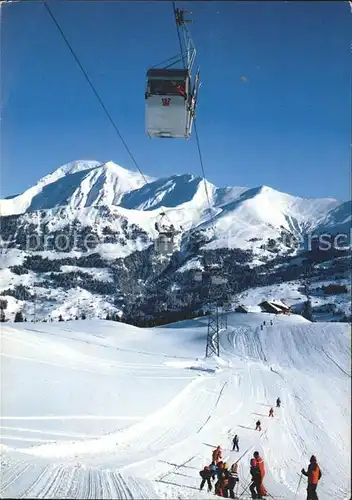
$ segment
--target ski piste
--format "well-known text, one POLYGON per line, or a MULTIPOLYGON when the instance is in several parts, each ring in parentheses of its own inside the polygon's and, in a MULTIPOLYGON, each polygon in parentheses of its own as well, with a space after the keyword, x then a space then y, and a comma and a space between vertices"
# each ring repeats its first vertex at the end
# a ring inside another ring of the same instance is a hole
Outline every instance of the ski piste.
MULTIPOLYGON (((279 496, 263 496, 262 499, 265 500, 288 500, 287 497, 279 496)), ((250 496, 246 496, 246 495, 244 496, 235 496, 233 500, 252 500, 254 499, 250 496)), ((221 498, 220 496, 219 498, 221 498)))
MULTIPOLYGON (((288 500, 287 497, 279 496, 272 496, 268 495, 261 498, 264 500, 288 500)), ((238 495, 240 496, 235 496, 233 500, 253 500, 253 498, 249 495, 242 495, 244 496, 238 495)), ((217 498, 221 498, 223 497, 219 497, 217 498)))
MULTIPOLYGON (((196 320, 178 325, 177 331, 166 327, 147 330, 107 321, 77 321, 53 324, 5 324, 2 328, 2 373, 12 390, 11 400, 2 399, 2 497, 82 498, 91 491, 98 495, 102 484, 107 497, 123 498, 128 489, 138 498, 215 498, 215 493, 199 492, 199 471, 211 462, 213 450, 219 445, 229 466, 238 461, 240 482, 237 497, 248 498, 250 460, 255 450, 260 453, 266 465, 264 484, 271 496, 264 497, 293 500, 302 468, 307 468, 309 458, 308 443, 317 455, 324 475, 318 493, 320 500, 331 499, 328 488, 336 493, 334 500, 348 500, 348 490, 337 474, 331 474, 337 461, 343 473, 344 462, 338 452, 345 446, 343 440, 337 449, 326 433, 321 417, 314 411, 314 405, 323 411, 328 401, 334 432, 338 433, 342 422, 338 412, 346 411, 343 395, 351 380, 326 356, 319 356, 322 343, 332 359, 345 368, 349 343, 349 325, 312 324, 293 317, 277 319, 278 328, 261 341, 263 350, 274 366, 289 359, 294 368, 280 368, 281 377, 272 372, 259 353, 257 362, 253 359, 258 337, 253 335, 261 316, 249 313, 245 317, 232 312, 229 316, 229 332, 220 337, 223 359, 205 360, 199 357, 199 337, 207 333, 196 320), (275 417, 270 419, 266 415, 279 393, 284 401, 282 408, 275 410, 275 417), (28 411, 24 403, 29 397, 23 392, 29 382, 32 386, 31 399, 37 410, 28 411), (313 360, 320 370, 320 379, 313 379, 311 367, 313 360), (231 450, 234 434, 239 436, 239 452, 231 450), (65 389, 62 393, 61 384, 50 385, 59 372, 65 389), (254 425, 258 417, 263 425, 262 432, 254 431, 254 425), (329 443, 329 451, 318 447, 322 437, 329 443), (14 370, 22 379, 22 384, 13 384, 14 370), (46 391, 45 406, 41 398, 44 383, 51 389, 46 391), (282 469, 286 477, 272 476, 275 470, 282 469), (122 414, 120 394, 125 394, 122 414), (244 347, 240 356, 237 342, 244 347), (291 348, 286 356, 288 340, 291 348), (129 393, 133 395, 131 402, 127 398, 129 393), (87 385, 90 393, 86 402, 87 385)), ((302 479, 297 499, 305 495, 306 481, 302 479)))

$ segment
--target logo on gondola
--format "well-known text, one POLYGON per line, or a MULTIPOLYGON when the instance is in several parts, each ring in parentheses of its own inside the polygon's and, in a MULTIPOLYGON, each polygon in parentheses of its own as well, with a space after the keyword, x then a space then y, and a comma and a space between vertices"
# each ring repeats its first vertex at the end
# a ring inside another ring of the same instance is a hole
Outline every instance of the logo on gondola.
POLYGON ((162 98, 162 105, 165 106, 169 106, 171 99, 172 98, 162 98))

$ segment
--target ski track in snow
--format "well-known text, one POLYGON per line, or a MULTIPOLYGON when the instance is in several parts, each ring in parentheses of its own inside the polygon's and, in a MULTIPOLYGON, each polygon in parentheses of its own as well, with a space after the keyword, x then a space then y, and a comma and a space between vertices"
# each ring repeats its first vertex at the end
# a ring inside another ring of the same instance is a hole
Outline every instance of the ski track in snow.
MULTIPOLYGON (((214 494, 199 490, 200 479, 198 471, 210 462, 212 449, 220 443, 226 461, 230 464, 239 459, 240 494, 243 500, 249 497, 245 489, 249 480, 249 460, 255 448, 264 456, 267 472, 264 482, 273 498, 291 500, 295 496, 301 468, 306 467, 311 453, 317 454, 324 475, 319 485, 319 500, 349 500, 350 411, 349 407, 350 379, 345 347, 349 341, 346 326, 301 324, 284 318, 260 331, 261 314, 230 315, 228 330, 221 333, 221 360, 194 361, 204 347, 206 327, 199 345, 199 329, 154 329, 155 333, 139 333, 141 340, 133 340, 134 327, 130 327, 128 340, 121 334, 121 348, 113 346, 109 338, 92 344, 90 336, 72 332, 72 337, 56 328, 56 333, 8 328, 2 336, 4 372, 1 389, 17 391, 19 380, 13 381, 6 370, 13 363, 19 363, 27 375, 36 367, 42 376, 49 370, 64 370, 71 382, 62 389, 64 393, 72 385, 89 382, 98 375, 118 393, 131 408, 126 407, 124 412, 87 413, 67 414, 52 402, 47 415, 25 409, 28 400, 16 407, 25 414, 5 413, 12 403, 5 399, 2 411, 1 434, 2 447, 1 476, 1 498, 42 498, 161 499, 214 498, 214 494), (283 403, 281 409, 274 408, 274 418, 268 418, 268 410, 279 394, 283 403), (240 453, 230 451, 233 433, 240 434, 240 453), (179 342, 189 342, 194 335, 194 347, 180 349, 174 338, 179 335, 179 342), (144 407, 150 398, 149 413, 133 414, 133 408, 144 407), (255 421, 260 418, 263 432, 254 431, 255 421), (126 397, 134 390, 136 395, 131 401, 126 397), (103 422, 113 426, 104 432, 103 422), (180 355, 172 354, 175 344, 180 355), (161 341, 160 332, 167 338, 161 341)), ((305 498, 306 479, 303 479, 296 500, 305 498)), ((33 392, 37 411, 42 402, 33 392)), ((32 388, 39 382, 33 377, 32 388)), ((68 407, 73 404, 68 393, 68 407)))

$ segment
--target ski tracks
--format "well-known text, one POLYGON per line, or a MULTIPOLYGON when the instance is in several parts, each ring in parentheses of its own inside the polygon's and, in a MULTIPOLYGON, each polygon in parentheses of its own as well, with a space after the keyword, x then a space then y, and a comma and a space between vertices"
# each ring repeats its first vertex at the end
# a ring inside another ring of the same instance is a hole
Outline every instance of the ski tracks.
POLYGON ((154 427, 138 439, 129 442, 129 446, 134 449, 136 461, 132 460, 132 455, 128 456, 121 471, 132 471, 154 479, 162 477, 171 473, 173 469, 166 462, 172 452, 174 460, 184 462, 185 457, 187 463, 195 458, 190 452, 187 456, 187 450, 193 450, 194 442, 202 441, 200 435, 211 419, 217 408, 220 399, 227 384, 227 380, 206 376, 188 391, 183 391, 182 395, 174 400, 166 412, 161 415, 156 415, 154 427))
POLYGON ((2 462, 2 474, 1 497, 14 498, 116 498, 120 499, 139 498, 158 498, 150 482, 139 476, 155 479, 177 474, 178 467, 172 467, 161 459, 167 460, 172 449, 174 459, 180 462, 188 456, 186 463, 196 460, 197 456, 185 451, 192 448, 194 443, 202 440, 201 434, 216 410, 227 384, 222 375, 216 376, 199 376, 174 398, 170 403, 129 428, 97 440, 64 444, 52 443, 30 449, 33 454, 28 453, 26 460, 14 460, 10 459, 2 462), (61 461, 65 456, 65 463, 52 464, 52 457, 61 461), (85 466, 76 465, 80 460, 85 466), (139 477, 132 477, 135 472, 139 477))
POLYGON ((124 477, 118 472, 106 470, 86 469, 78 466, 70 467, 63 465, 42 465, 20 461, 8 460, 2 467, 1 475, 2 477, 0 494, 2 498, 46 498, 105 499, 142 499, 157 498, 155 491, 150 482, 145 480, 131 477, 124 477))

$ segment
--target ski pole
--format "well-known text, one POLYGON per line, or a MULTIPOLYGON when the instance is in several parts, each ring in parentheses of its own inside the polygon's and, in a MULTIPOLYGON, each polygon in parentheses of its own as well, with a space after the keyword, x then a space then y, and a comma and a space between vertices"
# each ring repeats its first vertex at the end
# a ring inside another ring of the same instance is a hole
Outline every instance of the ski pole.
POLYGON ((301 482, 303 476, 301 472, 300 477, 297 488, 294 498, 294 500, 295 500, 298 493, 298 492, 301 482))
POLYGON ((238 498, 240 499, 244 494, 245 493, 252 482, 251 480, 245 487, 242 492, 238 498))

